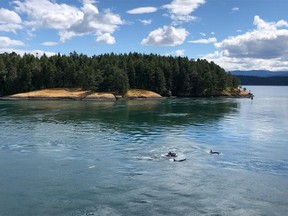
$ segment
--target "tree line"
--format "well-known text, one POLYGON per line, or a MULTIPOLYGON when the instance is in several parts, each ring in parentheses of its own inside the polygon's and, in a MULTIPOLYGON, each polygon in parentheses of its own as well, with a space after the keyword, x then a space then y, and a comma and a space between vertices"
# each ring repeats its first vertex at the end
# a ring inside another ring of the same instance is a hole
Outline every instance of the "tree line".
POLYGON ((113 92, 117 94, 124 94, 131 88, 145 89, 153 91, 165 96, 206 96, 215 95, 228 87, 236 88, 240 84, 238 78, 228 73, 222 68, 213 62, 209 62, 204 59, 190 59, 186 57, 181 57, 163 56, 152 54, 128 53, 130 54, 109 54, 95 55, 90 57, 86 55, 73 52, 68 55, 62 55, 60 54, 49 57, 45 55, 38 57, 31 54, 24 54, 22 57, 14 52, 0 54, 0 96, 49 88, 81 88, 101 92, 113 92))

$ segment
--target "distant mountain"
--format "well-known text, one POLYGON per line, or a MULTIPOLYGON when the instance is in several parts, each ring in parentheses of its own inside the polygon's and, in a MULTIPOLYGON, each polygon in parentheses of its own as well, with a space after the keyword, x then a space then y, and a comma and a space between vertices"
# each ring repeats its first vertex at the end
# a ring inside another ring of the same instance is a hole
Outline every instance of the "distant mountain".
POLYGON ((240 76, 247 76, 264 77, 271 77, 278 76, 276 77, 282 76, 280 77, 287 76, 288 76, 288 71, 275 71, 259 70, 241 71, 243 70, 234 70, 236 71, 231 71, 229 72, 233 75, 240 76))
POLYGON ((251 76, 246 76, 236 75, 239 79, 241 83, 241 85, 263 85, 284 86, 288 86, 288 76, 271 76, 267 77, 251 76))

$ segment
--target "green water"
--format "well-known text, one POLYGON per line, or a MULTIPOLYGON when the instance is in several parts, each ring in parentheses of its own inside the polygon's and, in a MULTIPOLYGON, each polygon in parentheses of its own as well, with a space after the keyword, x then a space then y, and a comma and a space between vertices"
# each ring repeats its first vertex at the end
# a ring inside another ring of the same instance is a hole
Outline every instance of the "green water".
POLYGON ((285 215, 288 210, 288 159, 287 155, 288 125, 288 87, 254 87, 247 87, 257 96, 253 99, 187 99, 139 100, 108 102, 78 101, 0 101, 0 215, 220 215, 285 215), (186 161, 179 163, 169 161, 165 155, 169 151, 177 152, 179 157, 185 157, 186 161), (208 154, 210 149, 221 152, 220 156, 208 154))

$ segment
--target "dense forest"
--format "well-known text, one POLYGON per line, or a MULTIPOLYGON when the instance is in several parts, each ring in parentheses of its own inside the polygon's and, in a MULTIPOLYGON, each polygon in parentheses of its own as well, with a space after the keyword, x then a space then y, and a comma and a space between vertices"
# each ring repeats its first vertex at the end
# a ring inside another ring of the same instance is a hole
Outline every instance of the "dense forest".
POLYGON ((29 54, 25 54, 21 56, 15 53, 6 53, 0 54, 0 96, 23 92, 48 88, 81 88, 101 92, 113 92, 119 94, 123 94, 130 88, 135 88, 151 90, 165 96, 203 96, 216 95, 224 89, 228 87, 236 87, 240 84, 238 78, 232 75, 216 64, 202 59, 195 60, 184 57, 163 56, 152 54, 141 54, 137 53, 121 54, 106 54, 89 57, 86 55, 74 52, 67 55, 55 55, 48 58, 45 54, 39 57, 29 54))

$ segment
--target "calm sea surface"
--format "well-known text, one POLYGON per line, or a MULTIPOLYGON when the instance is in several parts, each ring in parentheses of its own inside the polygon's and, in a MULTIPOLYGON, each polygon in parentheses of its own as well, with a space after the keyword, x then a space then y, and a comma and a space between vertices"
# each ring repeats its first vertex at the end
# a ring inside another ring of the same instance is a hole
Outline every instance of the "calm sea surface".
POLYGON ((255 95, 254 100, 246 99, 189 99, 137 100, 112 102, 72 101, 0 101, 0 216, 21 215, 25 216, 60 215, 179 215, 280 215, 288 214, 288 87, 247 86, 255 95), (182 162, 171 162, 164 155, 169 151, 174 151, 188 160, 182 162), (208 154, 210 149, 221 152, 220 156, 208 154))

